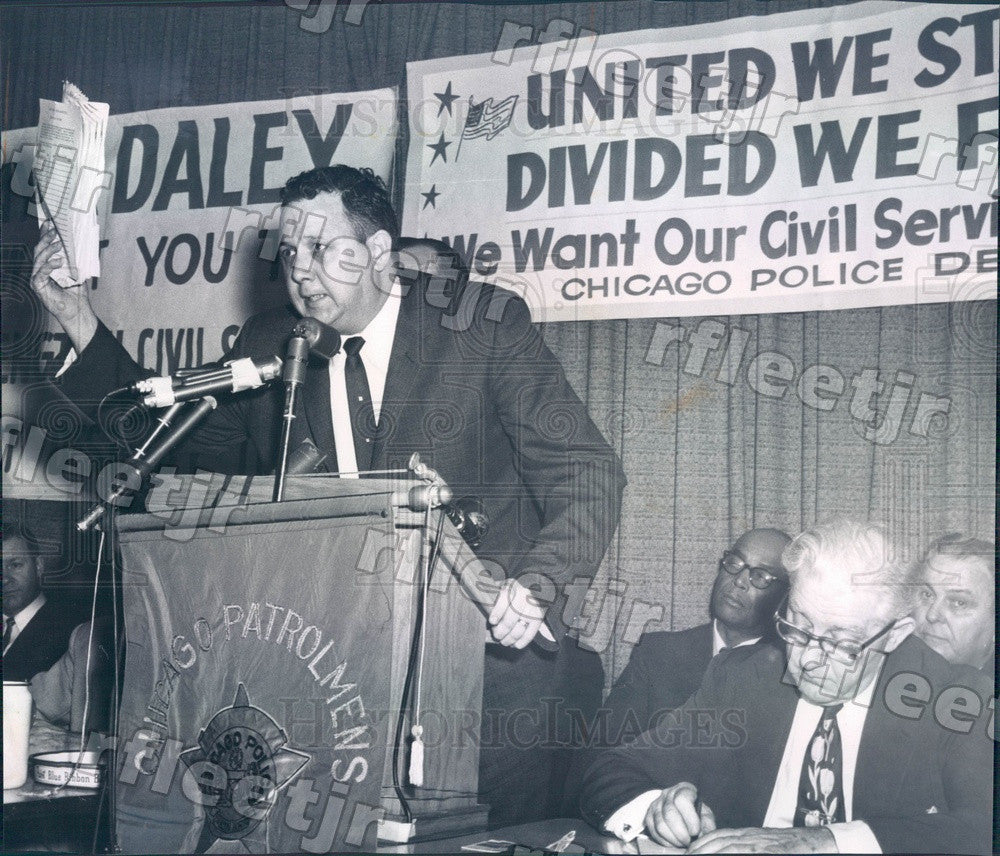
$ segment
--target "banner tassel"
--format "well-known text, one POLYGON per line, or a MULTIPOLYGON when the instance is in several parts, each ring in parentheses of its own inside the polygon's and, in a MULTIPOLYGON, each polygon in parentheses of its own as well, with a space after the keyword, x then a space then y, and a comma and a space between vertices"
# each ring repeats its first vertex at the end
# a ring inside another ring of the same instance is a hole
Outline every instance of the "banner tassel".
POLYGON ((422 787, 424 783, 424 744, 422 738, 422 734, 423 730, 422 726, 414 725, 411 729, 412 740, 409 763, 408 779, 412 787, 422 787))

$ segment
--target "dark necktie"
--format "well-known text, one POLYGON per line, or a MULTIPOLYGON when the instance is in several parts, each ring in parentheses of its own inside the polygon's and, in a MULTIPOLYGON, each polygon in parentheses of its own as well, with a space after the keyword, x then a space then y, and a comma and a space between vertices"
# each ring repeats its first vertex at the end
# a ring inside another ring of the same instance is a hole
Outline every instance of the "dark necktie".
POLYGON ((4 651, 10 643, 14 626, 14 620, 11 616, 4 615, 4 627, 2 641, 4 651))
POLYGON ((372 458, 372 448, 376 425, 367 374, 360 353, 365 341, 361 336, 355 336, 347 339, 343 346, 346 355, 345 366, 345 381, 358 471, 370 470, 372 458))
POLYGON ((801 771, 797 806, 793 825, 799 827, 812 827, 842 822, 846 820, 843 792, 843 763, 841 739, 836 717, 843 705, 832 705, 823 708, 823 713, 814 733, 807 746, 801 771))

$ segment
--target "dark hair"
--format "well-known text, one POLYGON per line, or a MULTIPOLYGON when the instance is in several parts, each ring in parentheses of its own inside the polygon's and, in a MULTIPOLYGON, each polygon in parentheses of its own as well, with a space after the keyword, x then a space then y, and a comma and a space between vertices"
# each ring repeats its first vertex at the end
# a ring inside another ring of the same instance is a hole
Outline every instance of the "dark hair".
POLYGON ((945 555, 958 559, 977 558, 983 561, 992 571, 995 567, 995 543, 976 538, 967 538, 960 533, 949 533, 934 540, 929 546, 922 559, 922 564, 927 564, 936 555, 945 555))
POLYGON ((23 520, 15 520, 14 523, 7 532, 6 537, 8 541, 18 538, 24 541, 29 555, 33 557, 39 557, 41 553, 42 544, 33 532, 23 520))
POLYGON ((400 237, 397 243, 397 250, 404 251, 417 247, 426 247, 436 253, 438 257, 449 261, 455 270, 465 274, 470 273, 464 263, 461 255, 444 241, 432 238, 400 237))
POLYGON ((289 179, 280 192, 281 205, 290 205, 302 200, 311 200, 321 193, 335 193, 339 194, 348 220, 354 229, 356 239, 364 241, 379 230, 385 230, 391 236, 394 248, 400 233, 398 219, 392 207, 385 183, 368 168, 357 168, 340 164, 305 171, 289 179))

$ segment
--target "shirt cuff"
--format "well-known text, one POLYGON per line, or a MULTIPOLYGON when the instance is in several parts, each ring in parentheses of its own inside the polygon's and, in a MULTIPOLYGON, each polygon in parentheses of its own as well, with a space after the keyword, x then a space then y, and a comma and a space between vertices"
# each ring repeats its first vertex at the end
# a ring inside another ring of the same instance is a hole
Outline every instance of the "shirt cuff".
POLYGON ((849 822, 829 824, 827 827, 833 835, 839 852, 843 853, 864 854, 879 854, 883 852, 874 834, 868 824, 863 821, 857 820, 849 822))
POLYGON ((604 824, 605 830, 625 842, 630 842, 643 832, 645 815, 651 805, 659 796, 661 792, 658 788, 644 792, 614 812, 604 824))

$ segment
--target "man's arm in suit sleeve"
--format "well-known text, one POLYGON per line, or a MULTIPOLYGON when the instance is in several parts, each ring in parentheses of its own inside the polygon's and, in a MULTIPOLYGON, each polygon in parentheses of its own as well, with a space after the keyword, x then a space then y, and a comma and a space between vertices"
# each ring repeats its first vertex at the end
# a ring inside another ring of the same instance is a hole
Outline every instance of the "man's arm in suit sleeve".
POLYGON ((694 745, 686 736, 688 730, 685 726, 694 711, 721 710, 732 707, 734 695, 738 693, 732 678, 739 673, 739 663, 735 668, 717 660, 710 665, 700 688, 684 705, 673 713, 657 721, 657 727, 644 733, 632 744, 613 749, 601 754, 585 774, 581 796, 581 814, 589 822, 600 830, 616 811, 650 790, 661 790, 683 781, 697 784, 728 763, 728 749, 694 745))
MULTIPOLYGON (((604 751, 635 739, 649 726, 648 682, 651 678, 648 662, 649 658, 647 639, 643 637, 633 649, 626 667, 615 682, 607 699, 599 709, 587 742, 575 750, 567 778, 575 782, 581 780, 583 775, 604 751)), ((577 811, 574 804, 571 811, 577 811)))
MULTIPOLYGON (((650 661, 652 653, 651 637, 642 637, 632 650, 627 665, 613 685, 603 707, 607 712, 607 745, 615 746, 636 738, 650 727, 650 681, 655 680, 656 667, 650 661)), ((670 663, 662 663, 662 669, 670 669, 670 663)))
POLYGON ((96 421, 98 404, 111 392, 126 387, 143 378, 151 376, 152 372, 143 370, 131 357, 121 344, 103 323, 99 323, 96 331, 86 346, 57 380, 64 393, 89 417, 96 421))
POLYGON ((496 413, 516 450, 516 465, 520 478, 541 511, 542 527, 532 547, 508 569, 508 576, 519 578, 529 574, 542 574, 556 586, 556 600, 548 610, 547 623, 557 633, 565 632, 562 616, 564 602, 563 587, 577 579, 594 577, 618 523, 623 489, 626 481, 620 460, 590 418, 586 408, 567 381, 563 368, 544 342, 523 300, 512 295, 480 301, 481 323, 489 326, 493 345, 490 366, 490 386, 496 413))

